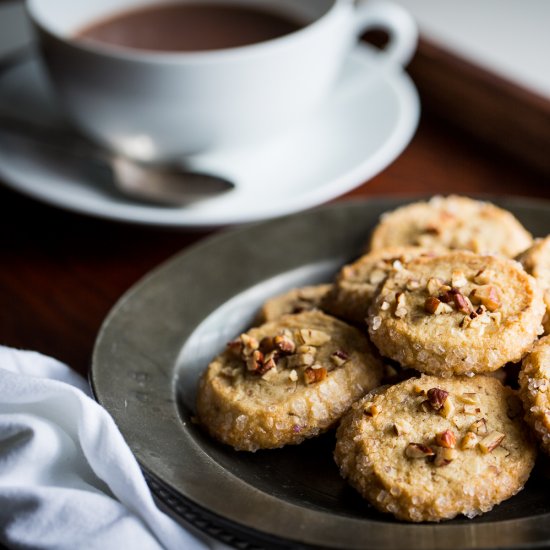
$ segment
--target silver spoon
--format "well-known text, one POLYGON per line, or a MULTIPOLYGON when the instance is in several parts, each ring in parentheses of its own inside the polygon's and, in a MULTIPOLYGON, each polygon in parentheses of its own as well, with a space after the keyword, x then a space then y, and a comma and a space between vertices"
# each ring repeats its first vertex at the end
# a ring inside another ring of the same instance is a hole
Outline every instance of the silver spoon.
POLYGON ((166 205, 179 206, 216 196, 235 187, 233 183, 220 176, 188 170, 178 165, 160 164, 151 164, 137 161, 101 148, 89 142, 80 135, 9 116, 0 114, 0 132, 17 137, 38 146, 109 167, 113 177, 113 183, 120 192, 134 199, 166 205))

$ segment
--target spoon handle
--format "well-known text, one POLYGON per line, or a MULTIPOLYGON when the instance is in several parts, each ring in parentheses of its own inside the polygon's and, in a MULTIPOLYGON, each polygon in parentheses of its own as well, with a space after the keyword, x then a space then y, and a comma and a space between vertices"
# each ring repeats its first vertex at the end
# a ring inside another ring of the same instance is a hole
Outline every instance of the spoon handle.
POLYGON ((1 113, 0 114, 0 133, 5 133, 24 140, 31 143, 77 157, 81 159, 104 163, 110 161, 110 155, 69 128, 65 130, 1 113))

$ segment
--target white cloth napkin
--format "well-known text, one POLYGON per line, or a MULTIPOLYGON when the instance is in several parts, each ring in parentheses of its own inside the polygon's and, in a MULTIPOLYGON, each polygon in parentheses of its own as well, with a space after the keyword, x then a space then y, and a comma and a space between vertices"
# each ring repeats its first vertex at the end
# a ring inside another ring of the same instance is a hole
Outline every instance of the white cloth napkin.
POLYGON ((103 550, 118 549, 179 549, 192 550, 225 546, 198 539, 157 508, 135 459, 109 414, 91 398, 87 383, 77 374, 58 361, 34 352, 20 351, 0 346, 0 541, 9 547, 65 549, 95 548, 103 550))

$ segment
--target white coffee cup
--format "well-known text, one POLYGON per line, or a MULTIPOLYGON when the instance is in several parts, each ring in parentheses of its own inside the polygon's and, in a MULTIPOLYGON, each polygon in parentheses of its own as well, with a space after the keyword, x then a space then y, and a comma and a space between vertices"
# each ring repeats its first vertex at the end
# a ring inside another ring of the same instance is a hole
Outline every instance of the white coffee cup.
POLYGON ((259 140, 284 129, 311 113, 328 95, 350 50, 364 31, 371 28, 384 28, 390 36, 389 44, 381 55, 381 63, 398 66, 409 60, 416 47, 417 31, 412 17, 399 6, 379 0, 356 6, 352 0, 215 0, 215 4, 252 5, 286 13, 304 24, 303 28, 278 38, 241 47, 200 52, 152 52, 75 39, 75 33, 86 25, 115 13, 145 5, 166 4, 166 0, 96 0, 89 2, 70 0, 27 0, 27 8, 38 34, 40 46, 53 84, 68 115, 83 132, 100 143, 128 156, 144 160, 163 160, 259 140))

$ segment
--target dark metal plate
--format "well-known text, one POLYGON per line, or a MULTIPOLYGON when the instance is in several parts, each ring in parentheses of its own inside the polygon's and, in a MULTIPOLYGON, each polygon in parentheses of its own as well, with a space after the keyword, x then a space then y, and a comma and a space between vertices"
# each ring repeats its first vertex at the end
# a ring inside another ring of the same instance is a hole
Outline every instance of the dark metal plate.
MULTIPOLYGON (((332 459, 333 433, 295 447, 254 453, 236 452, 209 439, 192 421, 195 390, 200 373, 231 337, 247 326, 261 301, 292 286, 329 280, 340 265, 360 254, 380 214, 406 201, 393 198, 339 204, 223 233, 200 243, 157 268, 122 297, 104 323, 94 350, 91 378, 96 398, 112 415, 148 477, 154 492, 171 512, 192 521, 215 536, 237 546, 357 548, 464 549, 550 547, 550 466, 541 459, 524 491, 475 520, 458 519, 438 525, 401 523, 375 511, 341 480, 332 459)), ((514 213, 538 237, 550 233, 550 203, 512 198, 494 200, 514 213)))

